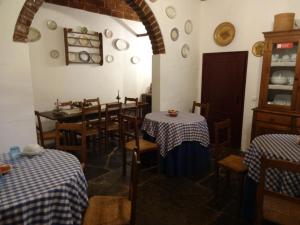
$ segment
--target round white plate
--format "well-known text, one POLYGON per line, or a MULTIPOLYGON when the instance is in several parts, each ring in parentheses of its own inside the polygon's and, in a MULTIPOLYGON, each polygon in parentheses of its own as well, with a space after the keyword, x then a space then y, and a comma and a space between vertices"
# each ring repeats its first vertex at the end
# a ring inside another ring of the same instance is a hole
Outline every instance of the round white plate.
POLYGON ((191 34, 193 30, 193 25, 191 20, 187 20, 185 23, 185 28, 184 26, 185 30, 186 35, 187 34, 191 34))
POLYGON ((83 46, 85 46, 89 45, 89 41, 87 36, 85 35, 80 35, 79 43, 83 46))
POLYGON ((97 54, 93 54, 91 57, 94 63, 100 63, 101 59, 101 56, 97 54))
POLYGON ((76 59, 76 53, 71 52, 70 51, 68 55, 69 57, 69 61, 74 62, 78 61, 76 59))
POLYGON ((171 19, 172 19, 176 17, 176 11, 174 7, 172 6, 168 6, 165 11, 167 16, 171 19))
POLYGON ((79 57, 80 61, 88 63, 90 61, 90 57, 89 53, 85 51, 81 51, 80 53, 79 51, 79 57))
POLYGON ((115 47, 120 51, 127 50, 129 47, 129 43, 126 41, 121 39, 117 39, 115 43, 115 47))
POLYGON ((58 50, 51 50, 50 53, 51 58, 55 59, 59 57, 59 55, 60 55, 58 50))
POLYGON ((131 62, 132 64, 136 64, 140 62, 140 58, 136 56, 132 56, 134 57, 131 57, 131 62))
POLYGON ((77 41, 77 39, 69 37, 68 38, 68 44, 73 45, 75 45, 77 41))
POLYGON ((178 40, 179 36, 179 30, 177 28, 173 28, 171 31, 170 35, 172 40, 174 41, 178 40))
POLYGON ((104 34, 106 38, 112 38, 113 34, 114 33, 110 30, 108 29, 105 29, 104 34))
POLYGON ((96 40, 90 40, 92 46, 95 47, 99 47, 100 45, 100 41, 96 40))
POLYGON ((34 42, 40 40, 41 36, 41 34, 39 30, 33 27, 30 27, 29 30, 28 36, 27 40, 30 42, 34 42))
POLYGON ((112 63, 114 61, 114 57, 112 55, 108 55, 106 56, 106 60, 108 63, 112 63))
POLYGON ((57 29, 57 25, 55 21, 52 20, 48 20, 47 23, 47 27, 51 30, 56 30, 57 29))
POLYGON ((185 44, 184 44, 181 50, 182 57, 184 58, 188 58, 189 52, 190 52, 190 48, 189 45, 185 44))

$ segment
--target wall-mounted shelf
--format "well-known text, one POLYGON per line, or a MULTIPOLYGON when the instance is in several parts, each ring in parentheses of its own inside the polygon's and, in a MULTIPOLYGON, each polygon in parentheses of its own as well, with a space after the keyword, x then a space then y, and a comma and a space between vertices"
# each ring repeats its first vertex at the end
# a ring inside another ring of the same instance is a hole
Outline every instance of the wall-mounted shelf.
POLYGON ((103 49, 102 34, 97 32, 90 33, 92 32, 85 33, 79 32, 69 28, 64 28, 65 55, 66 61, 66 65, 73 64, 94 64, 103 65, 103 49))

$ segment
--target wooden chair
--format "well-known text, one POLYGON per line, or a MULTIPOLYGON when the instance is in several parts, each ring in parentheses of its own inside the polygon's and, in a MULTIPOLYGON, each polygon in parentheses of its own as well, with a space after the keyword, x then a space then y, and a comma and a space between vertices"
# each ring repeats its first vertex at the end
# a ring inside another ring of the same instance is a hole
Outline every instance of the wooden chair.
POLYGON ((262 220, 265 219, 272 222, 284 225, 293 225, 300 224, 300 198, 292 197, 275 192, 271 191, 265 189, 265 184, 266 170, 271 168, 281 170, 286 172, 287 171, 300 174, 300 164, 298 164, 286 161, 266 159, 263 155, 261 162, 260 179, 257 192, 257 201, 256 225, 262 224, 262 220))
POLYGON ((67 101, 65 102, 60 102, 59 105, 61 107, 68 107, 72 108, 72 106, 73 102, 71 101, 67 101))
POLYGON ((89 202, 89 206, 86 211, 84 218, 83 225, 135 225, 136 212, 137 190, 138 181, 140 161, 138 161, 138 155, 136 151, 134 151, 132 159, 131 179, 129 186, 129 194, 128 198, 124 197, 114 196, 94 196, 90 198, 89 202))
POLYGON ((247 166, 243 162, 243 157, 237 155, 231 154, 223 158, 222 157, 223 152, 227 150, 231 145, 231 119, 227 119, 222 121, 214 123, 214 144, 212 145, 215 162, 216 174, 217 181, 216 186, 216 190, 218 194, 219 178, 220 168, 226 169, 228 180, 230 179, 230 173, 233 172, 239 174, 240 184, 240 194, 239 192, 240 200, 240 207, 242 203, 242 197, 244 181, 245 176, 247 172, 247 166))
POLYGON ((93 145, 95 148, 96 144, 96 138, 98 134, 99 140, 101 140, 101 136, 103 127, 102 124, 103 124, 101 112, 101 107, 100 103, 99 98, 94 98, 96 99, 85 99, 83 100, 82 113, 82 121, 86 121, 86 136, 88 137, 92 137, 93 139, 93 145), (95 117, 91 117, 91 114, 98 115, 95 117))
POLYGON ((127 151, 132 152, 135 148, 137 149, 138 159, 140 159, 140 155, 144 153, 153 151, 157 151, 158 161, 159 162, 160 157, 160 153, 158 144, 145 140, 141 137, 139 135, 137 117, 122 114, 120 117, 121 119, 121 137, 122 141, 123 157, 123 174, 125 177, 126 173, 127 158, 126 156, 127 151), (132 140, 129 141, 130 137, 132 140))
POLYGON ((55 129, 54 130, 46 131, 43 130, 43 126, 42 125, 40 113, 37 111, 35 111, 36 121, 36 122, 37 140, 40 145, 45 148, 45 141, 51 140, 55 141, 56 136, 55 129))
POLYGON ((56 149, 61 150, 69 152, 79 152, 80 154, 80 161, 85 164, 86 162, 87 153, 86 140, 86 122, 81 122, 83 123, 56 123, 56 149), (78 142, 77 137, 81 137, 81 139, 79 143, 78 142), (79 134, 81 135, 76 135, 79 134))
POLYGON ((200 114, 204 116, 207 120, 208 119, 209 111, 209 103, 198 103, 195 101, 193 101, 192 113, 195 113, 196 107, 199 107, 200 111, 200 114))
MULTIPOLYGON (((105 118, 105 124, 104 128, 105 134, 105 147, 107 150, 109 140, 109 136, 112 134, 117 134, 120 138, 120 122, 119 124, 120 119, 120 115, 122 112, 122 103, 108 103, 107 105, 106 103, 105 118)), ((121 143, 121 140, 118 141, 121 143)))
POLYGON ((129 103, 134 103, 135 105, 136 106, 131 109, 123 110, 124 111, 122 112, 130 115, 139 117, 139 111, 138 102, 138 98, 135 98, 125 97, 124 103, 125 105, 129 103))

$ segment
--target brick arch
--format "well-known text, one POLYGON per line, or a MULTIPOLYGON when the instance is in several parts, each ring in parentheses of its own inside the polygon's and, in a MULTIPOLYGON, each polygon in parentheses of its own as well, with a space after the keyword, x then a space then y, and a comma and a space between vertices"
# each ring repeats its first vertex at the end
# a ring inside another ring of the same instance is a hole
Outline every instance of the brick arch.
MULTIPOLYGON (((141 21, 144 25, 146 29, 150 39, 152 46, 153 54, 165 54, 165 47, 161 31, 158 23, 152 11, 148 5, 144 0, 124 0, 136 13, 141 21)), ((13 38, 14 41, 19 42, 27 42, 27 38, 30 27, 35 15, 45 0, 26 0, 21 10, 18 18, 15 27, 13 38)), ((64 0, 67 2, 69 0, 64 0)))

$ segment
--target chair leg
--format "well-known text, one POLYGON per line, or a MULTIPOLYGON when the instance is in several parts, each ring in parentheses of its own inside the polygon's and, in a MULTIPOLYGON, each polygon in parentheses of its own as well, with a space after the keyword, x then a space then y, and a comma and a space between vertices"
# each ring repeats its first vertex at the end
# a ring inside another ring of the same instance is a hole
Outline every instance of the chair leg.
POLYGON ((219 175, 220 169, 218 165, 216 163, 216 172, 215 170, 216 178, 216 188, 215 193, 216 191, 216 196, 218 196, 219 188, 219 175))
POLYGON ((127 153, 125 148, 123 148, 123 176, 126 176, 127 169, 126 164, 127 166, 127 154, 125 153, 127 153))
POLYGON ((242 206, 243 206, 244 194, 243 195, 244 191, 244 187, 245 177, 245 173, 241 173, 243 174, 240 174, 240 183, 239 198, 239 208, 238 213, 241 214, 242 206))
POLYGON ((160 174, 160 152, 161 151, 157 150, 157 173, 160 174))

